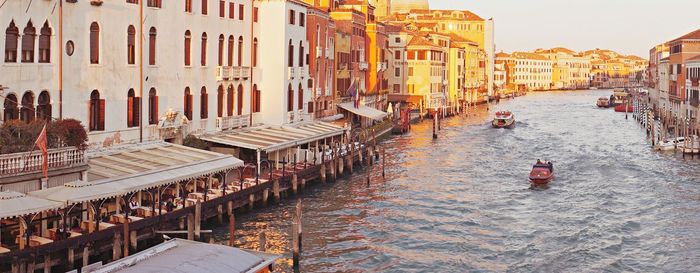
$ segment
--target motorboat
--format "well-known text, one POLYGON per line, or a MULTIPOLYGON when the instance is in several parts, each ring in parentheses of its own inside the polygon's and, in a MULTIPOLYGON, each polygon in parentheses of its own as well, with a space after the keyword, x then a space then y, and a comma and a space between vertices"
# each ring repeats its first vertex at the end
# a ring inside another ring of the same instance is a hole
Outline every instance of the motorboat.
POLYGON ((629 94, 623 90, 615 90, 611 96, 610 98, 612 106, 617 106, 623 104, 625 104, 627 101, 629 94))
POLYGON ((506 128, 511 129, 515 127, 515 120, 514 115, 512 112, 508 111, 498 111, 500 112, 496 112, 495 116, 492 122, 492 126, 495 128, 506 128))
POLYGON ((598 97, 597 104, 596 102, 597 107, 602 108, 607 108, 611 106, 610 99, 607 97, 600 97, 599 99, 598 97))
POLYGON ((678 148, 682 149, 683 154, 689 154, 693 155, 696 154, 700 154, 700 139, 696 136, 694 135, 689 138, 684 140, 683 142, 679 142, 678 148))
POLYGON ((532 184, 539 185, 545 185, 549 183, 554 177, 553 168, 553 164, 550 162, 542 162, 538 161, 533 167, 530 173, 529 178, 532 184))
POLYGON ((668 139, 662 141, 656 145, 654 147, 655 150, 664 151, 669 151, 677 149, 678 146, 684 142, 685 138, 683 137, 676 137, 678 138, 668 139))

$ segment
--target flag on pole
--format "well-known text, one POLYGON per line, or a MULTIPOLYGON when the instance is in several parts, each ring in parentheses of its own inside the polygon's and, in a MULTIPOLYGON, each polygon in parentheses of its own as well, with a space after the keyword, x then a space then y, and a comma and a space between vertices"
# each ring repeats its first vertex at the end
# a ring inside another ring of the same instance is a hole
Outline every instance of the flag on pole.
POLYGON ((356 108, 359 108, 359 90, 358 90, 354 79, 353 79, 347 91, 352 97, 353 102, 353 106, 356 108))
POLYGON ((47 141, 46 126, 45 124, 35 143, 35 147, 37 147, 42 153, 42 169, 44 177, 48 179, 48 154, 47 141))

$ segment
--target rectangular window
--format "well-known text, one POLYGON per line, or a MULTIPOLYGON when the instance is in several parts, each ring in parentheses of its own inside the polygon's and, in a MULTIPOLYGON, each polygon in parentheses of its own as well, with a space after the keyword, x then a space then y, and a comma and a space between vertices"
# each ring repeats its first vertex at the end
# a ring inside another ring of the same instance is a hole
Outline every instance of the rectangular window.
POLYGON ((403 53, 399 50, 397 50, 397 52, 396 50, 394 54, 395 56, 393 57, 397 60, 401 60, 401 53, 403 53))
POLYGON ((253 10, 253 20, 254 22, 258 22, 258 7, 254 7, 253 10))
POLYGON ((190 13, 192 13, 192 0, 185 0, 185 12, 190 13))
POLYGON ((400 77, 401 73, 400 70, 400 68, 395 68, 395 77, 400 77))
POLYGON ((294 25, 296 20, 295 19, 295 12, 294 10, 290 10, 289 13, 289 24, 294 25))
POLYGON ((230 19, 234 19, 235 17, 235 3, 229 3, 229 17, 230 19))
POLYGON ((408 76, 413 76, 414 72, 414 68, 413 67, 409 67, 408 70, 408 76))
MULTIPOLYGON (((148 7, 152 7, 161 8, 161 0, 148 0, 147 3, 147 5, 148 7)), ((138 2, 137 0, 136 2, 138 2)))
POLYGON ((244 12, 245 6, 243 4, 239 4, 239 8, 238 19, 240 20, 244 20, 244 12))
POLYGON ((426 52, 425 50, 422 50, 418 51, 418 60, 426 60, 426 52))
POLYGON ((400 93, 400 84, 395 84, 394 83, 393 88, 394 93, 400 93))
POLYGON ((219 3, 219 15, 221 18, 225 18, 225 16, 226 2, 224 0, 220 0, 219 3))
POLYGON ((127 3, 138 4, 138 0, 126 0, 127 3))
POLYGON ((305 25, 305 14, 303 13, 299 13, 299 26, 304 27, 305 25))
POLYGON ((410 50, 408 51, 408 55, 407 59, 410 60, 415 60, 416 52, 412 50, 410 50))
POLYGON ((208 13, 208 1, 210 0, 202 0, 202 12, 201 10, 202 15, 207 15, 208 13))

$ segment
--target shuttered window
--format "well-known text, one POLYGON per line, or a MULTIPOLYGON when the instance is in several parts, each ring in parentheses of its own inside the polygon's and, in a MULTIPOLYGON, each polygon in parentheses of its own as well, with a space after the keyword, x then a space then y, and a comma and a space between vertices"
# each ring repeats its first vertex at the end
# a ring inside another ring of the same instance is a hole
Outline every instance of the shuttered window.
POLYGON ((188 29, 185 33, 184 44, 184 65, 186 66, 190 66, 191 64, 191 33, 188 29))
POLYGON ((228 66, 233 66, 234 45, 234 38, 233 36, 229 36, 228 41, 228 66))
POLYGON ((224 45, 225 39, 223 35, 223 34, 219 36, 218 49, 218 66, 223 66, 223 62, 224 58, 223 56, 224 50, 224 45))
POLYGON ((203 119, 207 119, 208 117, 208 95, 205 87, 202 87, 201 91, 200 100, 200 118, 203 119))
POLYGON ((158 123, 158 98, 157 93, 155 88, 151 88, 149 92, 148 107, 148 112, 149 124, 153 125, 158 123))
POLYGON ((184 114, 187 118, 187 119, 191 121, 192 120, 192 116, 193 110, 192 111, 193 101, 193 95, 192 95, 189 87, 186 87, 185 90, 183 107, 184 109, 184 114))
POLYGON ((136 31, 133 25, 128 26, 127 35, 127 60, 128 64, 135 64, 135 35, 136 31))
POLYGON ((237 113, 238 115, 242 115, 243 105, 243 91, 243 85, 241 84, 239 84, 237 92, 237 113))
POLYGON ((234 106, 234 92, 233 85, 229 85, 228 89, 227 90, 227 100, 226 98, 227 104, 227 116, 233 116, 234 106))
POLYGON ((99 41, 100 29, 99 25, 95 22, 93 22, 90 27, 90 63, 93 64, 99 64, 99 41))
POLYGON ((238 43, 238 54, 237 63, 239 67, 242 66, 243 58, 243 37, 241 36, 239 36, 238 43))
POLYGON ((224 97, 224 90, 223 86, 219 86, 217 92, 217 117, 223 117, 224 97))
POLYGON ((30 63, 34 62, 34 52, 36 36, 36 30, 31 21, 29 21, 27 25, 24 29, 22 39, 22 63, 30 63))
POLYGON ((156 43, 157 31, 155 27, 151 27, 149 31, 149 65, 156 65, 156 43))
POLYGON ((201 66, 206 66, 207 64, 207 60, 206 62, 207 56, 207 34, 205 33, 202 34, 201 43, 201 66))
POLYGON ((17 27, 15 26, 14 21, 11 21, 10 24, 6 30, 5 51, 5 62, 10 63, 17 62, 17 51, 18 47, 19 31, 17 27))
POLYGON ((46 21, 40 32, 39 43, 39 63, 50 63, 50 56, 51 40, 52 31, 47 22, 46 21))

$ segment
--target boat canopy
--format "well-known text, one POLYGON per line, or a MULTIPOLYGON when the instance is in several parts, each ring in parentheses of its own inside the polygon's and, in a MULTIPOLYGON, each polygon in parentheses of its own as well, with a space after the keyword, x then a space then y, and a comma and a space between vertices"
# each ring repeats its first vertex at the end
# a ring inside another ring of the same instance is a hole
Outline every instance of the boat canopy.
POLYGON ((312 122, 294 126, 261 126, 238 130, 226 131, 214 134, 203 135, 201 139, 211 142, 236 147, 267 152, 272 152, 305 144, 331 137, 341 135, 346 132, 346 128, 341 127, 323 122, 312 122))
POLYGON ((117 197, 140 191, 189 180, 240 167, 244 165, 243 161, 231 156, 163 142, 158 142, 132 146, 114 151, 99 152, 91 156, 88 160, 88 180, 70 182, 61 186, 30 192, 29 196, 68 204, 72 204, 117 197))

